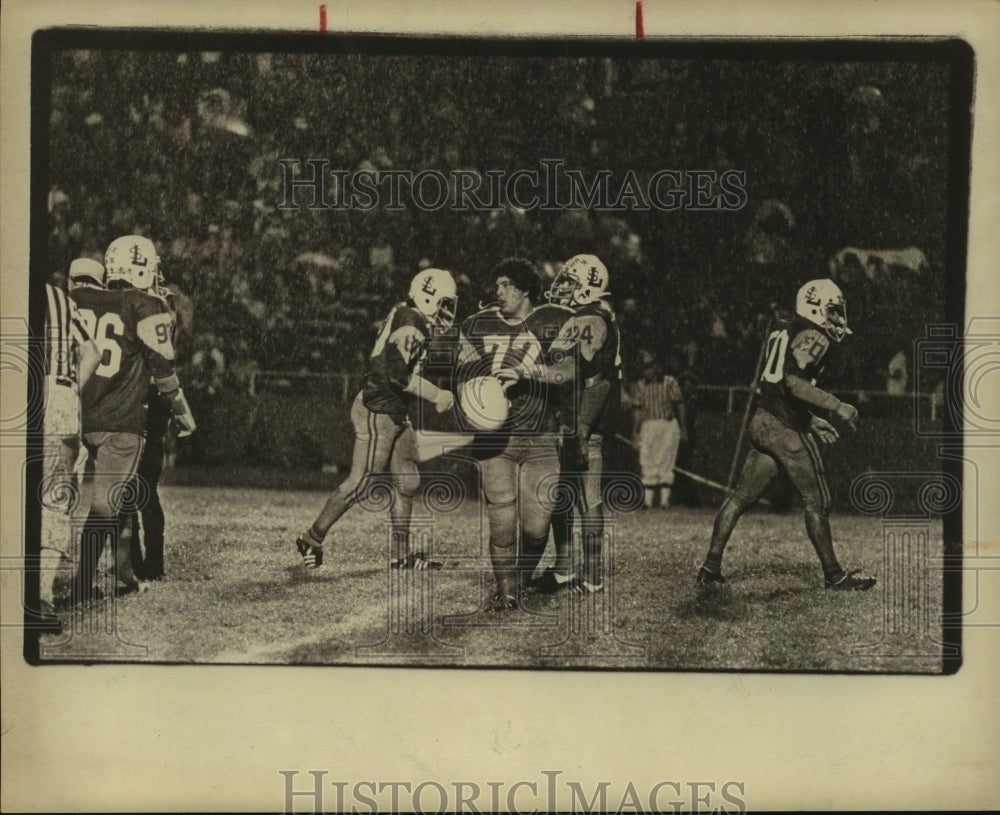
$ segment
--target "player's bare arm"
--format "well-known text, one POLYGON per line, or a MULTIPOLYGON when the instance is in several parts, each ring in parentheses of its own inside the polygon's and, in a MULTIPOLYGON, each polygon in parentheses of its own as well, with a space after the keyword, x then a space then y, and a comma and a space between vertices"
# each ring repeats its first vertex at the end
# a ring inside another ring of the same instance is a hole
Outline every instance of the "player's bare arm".
POLYGON ((154 379, 158 392, 168 400, 179 437, 187 437, 196 430, 196 423, 179 381, 174 364, 175 354, 172 338, 173 318, 159 300, 150 295, 143 295, 144 299, 139 302, 138 309, 152 311, 137 322, 137 334, 143 345, 143 353, 154 379))
POLYGON ((791 353, 796 365, 788 367, 784 375, 784 383, 792 397, 811 406, 827 412, 850 426, 856 421, 858 412, 852 405, 840 401, 836 396, 816 386, 813 381, 800 374, 812 363, 822 358, 829 348, 830 340, 824 333, 813 329, 808 329, 797 334, 791 344, 791 353), (797 366, 799 374, 793 369, 797 366))
POLYGON ((552 361, 548 364, 537 363, 530 366, 518 366, 501 369, 496 376, 507 385, 521 379, 530 379, 553 385, 559 385, 573 381, 576 376, 575 354, 579 353, 585 361, 591 361, 604 346, 608 335, 605 321, 596 315, 574 315, 567 320, 551 347, 550 354, 552 361))
POLYGON ((387 343, 399 353, 405 368, 409 368, 416 358, 417 363, 404 386, 403 391, 433 403, 437 412, 445 412, 452 407, 454 400, 451 391, 439 388, 419 375, 420 365, 419 358, 423 351, 424 335, 413 325, 405 325, 400 327, 389 336, 387 343))

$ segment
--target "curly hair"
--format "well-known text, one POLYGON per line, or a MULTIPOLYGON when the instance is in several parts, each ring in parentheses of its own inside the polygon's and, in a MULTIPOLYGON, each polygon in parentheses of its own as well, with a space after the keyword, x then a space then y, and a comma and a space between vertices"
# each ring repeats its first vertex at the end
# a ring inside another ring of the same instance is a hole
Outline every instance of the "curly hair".
POLYGON ((507 277, 516 288, 527 294, 531 303, 536 304, 540 301, 543 287, 543 282, 533 263, 528 259, 520 257, 508 257, 500 261, 491 271, 490 278, 494 282, 501 277, 507 277))

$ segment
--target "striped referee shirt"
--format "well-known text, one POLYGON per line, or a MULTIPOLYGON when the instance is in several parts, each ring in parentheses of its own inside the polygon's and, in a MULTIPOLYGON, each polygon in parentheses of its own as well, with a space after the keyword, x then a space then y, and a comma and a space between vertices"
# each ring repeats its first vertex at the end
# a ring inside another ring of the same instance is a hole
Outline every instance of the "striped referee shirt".
POLYGON ((676 409, 676 404, 682 401, 682 396, 680 388, 674 377, 667 375, 660 381, 648 382, 644 380, 637 382, 633 399, 638 405, 640 421, 660 419, 669 421, 675 419, 676 409))
POLYGON ((78 389, 80 347, 91 339, 91 335, 82 321, 75 305, 68 297, 64 290, 47 283, 45 288, 47 293, 45 367, 46 376, 54 379, 56 384, 78 389))

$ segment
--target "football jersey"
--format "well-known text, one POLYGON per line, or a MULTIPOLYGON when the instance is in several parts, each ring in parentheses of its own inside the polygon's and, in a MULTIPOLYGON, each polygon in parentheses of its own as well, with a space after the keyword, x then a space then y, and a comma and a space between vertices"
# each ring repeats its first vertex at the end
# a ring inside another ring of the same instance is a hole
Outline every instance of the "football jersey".
POLYGON ((576 369, 574 380, 562 387, 563 424, 575 429, 578 418, 596 433, 613 431, 620 400, 622 371, 621 363, 620 334, 613 310, 604 300, 579 306, 564 324, 557 339, 552 346, 550 356, 552 362, 558 362, 562 354, 573 353, 576 369))
MULTIPOLYGON (((479 376, 496 375, 501 369, 517 367, 530 371, 532 367, 543 365, 563 325, 573 312, 565 307, 550 304, 537 307, 525 319, 504 317, 496 307, 485 309, 471 316, 463 323, 460 338, 460 379, 466 380, 479 376)), ((559 397, 557 389, 531 377, 530 373, 509 388, 507 393, 511 406, 504 430, 517 433, 555 432, 558 428, 557 414, 559 397)))
POLYGON ((427 318, 413 307, 400 303, 392 309, 383 324, 370 356, 363 387, 363 403, 370 411, 391 415, 397 422, 402 422, 407 415, 410 398, 404 391, 412 375, 421 373, 430 330, 427 318))
POLYGON ((796 315, 787 327, 772 332, 768 338, 765 363, 760 382, 760 397, 758 405, 769 412, 790 428, 799 431, 806 431, 809 427, 811 412, 817 408, 791 394, 784 380, 787 374, 793 374, 813 384, 825 367, 828 352, 832 341, 823 329, 796 315))
POLYGON ((81 392, 82 432, 125 432, 145 435, 147 426, 147 392, 151 378, 160 379, 175 375, 172 335, 173 317, 163 299, 133 288, 110 290, 82 287, 71 293, 83 322, 91 333, 102 355, 97 369, 81 392))

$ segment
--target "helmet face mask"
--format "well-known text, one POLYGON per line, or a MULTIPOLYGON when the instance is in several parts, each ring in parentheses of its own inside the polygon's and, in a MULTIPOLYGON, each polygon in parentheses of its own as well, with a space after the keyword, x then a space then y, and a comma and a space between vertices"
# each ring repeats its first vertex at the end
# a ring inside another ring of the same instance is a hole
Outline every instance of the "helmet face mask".
POLYGON ((581 286, 580 279, 564 267, 555 277, 546 295, 550 303, 566 306, 573 304, 577 292, 581 286))
POLYGON ((566 262, 554 279, 546 296, 550 303, 568 306, 580 306, 595 302, 608 295, 609 276, 607 269, 595 255, 576 255, 566 262))
POLYGON ((812 280, 800 288, 796 300, 796 313, 823 329, 831 339, 839 343, 847 335, 852 333, 847 323, 846 301, 840 289, 831 279, 812 280))
POLYGON ((440 269, 428 268, 417 274, 412 281, 408 295, 415 308, 436 326, 448 329, 453 323, 457 308, 457 291, 455 282, 450 272, 440 269))

